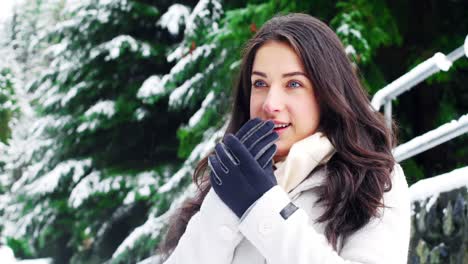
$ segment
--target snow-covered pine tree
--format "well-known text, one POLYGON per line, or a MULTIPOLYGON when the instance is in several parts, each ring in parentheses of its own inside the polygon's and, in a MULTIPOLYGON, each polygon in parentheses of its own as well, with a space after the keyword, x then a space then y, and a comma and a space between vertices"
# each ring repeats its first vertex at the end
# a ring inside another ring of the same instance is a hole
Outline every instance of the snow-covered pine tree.
MULTIPOLYGON (((177 156, 177 140, 175 133, 179 123, 188 119, 185 113, 167 112, 167 99, 148 107, 135 97, 144 80, 153 74, 163 74, 170 66, 165 59, 167 46, 180 40, 177 34, 170 34, 157 23, 165 6, 147 1, 80 1, 69 4, 63 14, 63 20, 51 27, 38 28, 38 37, 33 47, 53 43, 41 54, 43 61, 49 62, 49 67, 33 78, 29 90, 34 96, 34 103, 39 115, 38 121, 30 124, 32 133, 42 140, 28 148, 20 176, 12 185, 9 203, 4 215, 13 228, 7 229, 4 235, 19 239, 28 239, 38 255, 51 256, 59 263, 101 263, 110 256, 123 238, 136 226, 146 219, 151 196, 160 181, 169 176, 173 167, 181 163, 177 156)), ((10 175, 18 169, 13 167, 6 173, 10 175)))
MULTIPOLYGON (((37 49, 30 49, 29 44, 36 35, 38 21, 48 24, 50 20, 50 11, 55 5, 55 0, 44 0, 42 5, 37 1, 30 1, 27 6, 20 8, 16 5, 11 19, 3 22, 0 26, 0 51, 2 74, 2 86, 12 88, 12 92, 3 90, 3 93, 14 94, 12 98, 15 103, 13 115, 7 114, 8 125, 9 133, 6 144, 0 143, 0 189, 4 189, 0 193, 0 223, 5 231, 0 235, 0 240, 14 250, 17 258, 31 257, 33 253, 26 239, 20 238, 14 238, 4 234, 15 233, 17 222, 8 219, 7 215, 20 215, 20 208, 14 205, 15 195, 12 191, 15 181, 19 179, 25 165, 29 164, 30 150, 40 144, 35 135, 29 133, 28 128, 33 120, 33 112, 28 103, 28 97, 24 90, 24 83, 28 81, 40 67, 37 49)), ((3 108, 11 108, 11 102, 2 105, 3 108)))
POLYGON ((14 79, 10 68, 1 68, 2 66, 0 64, 0 143, 6 144, 11 135, 10 121, 11 121, 13 114, 18 113, 18 108, 17 101, 14 89, 14 79))

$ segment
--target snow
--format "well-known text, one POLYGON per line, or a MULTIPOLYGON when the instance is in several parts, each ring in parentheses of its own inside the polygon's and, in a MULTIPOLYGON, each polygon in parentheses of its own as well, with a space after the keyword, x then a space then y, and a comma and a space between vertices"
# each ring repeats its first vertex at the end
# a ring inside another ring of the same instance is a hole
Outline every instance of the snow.
POLYGON ((39 259, 23 260, 19 260, 14 264, 50 264, 52 263, 52 259, 44 258, 43 259, 39 259))
MULTIPOLYGON (((195 88, 195 84, 201 80, 203 80, 204 75, 200 73, 196 73, 193 77, 187 80, 180 86, 173 90, 169 98, 169 105, 172 109, 173 108, 183 105, 187 102, 188 102, 193 93, 195 88)), ((208 74, 210 72, 214 69, 214 66, 215 65, 211 64, 204 70, 204 74, 208 74)))
POLYGON ((134 118, 138 121, 140 121, 144 119, 149 113, 146 109, 141 108, 137 108, 134 113, 134 118))
POLYGON ((241 64, 241 60, 237 60, 235 61, 231 64, 229 68, 230 70, 234 70, 238 68, 241 64))
POLYGON ((378 111, 383 104, 387 101, 392 99, 405 92, 408 91, 419 83, 423 81, 428 77, 433 74, 437 72, 442 68, 447 67, 445 60, 440 58, 440 55, 436 54, 432 57, 419 64, 408 72, 392 82, 381 89, 373 96, 371 104, 374 109, 378 111))
POLYGON ((70 206, 74 208, 78 208, 87 199, 93 195, 97 193, 107 193, 113 190, 120 190, 126 179, 122 176, 117 176, 101 179, 101 173, 97 171, 93 171, 82 179, 75 187, 72 191, 69 198, 68 202, 70 206))
MULTIPOLYGON (((57 212, 53 209, 48 200, 41 200, 37 202, 33 208, 28 208, 29 205, 19 202, 14 201, 4 208, 4 228, 3 235, 7 237, 20 238, 27 234, 37 238, 38 234, 37 229, 31 232, 31 225, 34 223, 48 222, 46 224, 51 222, 55 219, 57 212)), ((12 201, 15 198, 11 198, 12 201)))
POLYGON ((220 19, 223 12, 222 6, 220 2, 216 0, 200 0, 195 7, 187 20, 185 32, 185 36, 191 36, 194 32, 196 28, 202 26, 207 28, 211 27, 211 32, 215 32, 219 29, 216 21, 220 19), (210 11, 212 8, 212 14, 210 11), (207 17, 210 15, 211 14, 211 17, 207 17), (201 22, 202 25, 198 24, 201 22))
POLYGON ((44 55, 48 55, 52 57, 53 58, 58 56, 64 52, 65 51, 66 51, 69 45, 68 41, 64 40, 60 42, 49 47, 44 51, 44 55))
POLYGON ((179 28, 180 24, 182 24, 188 19, 190 12, 189 8, 183 5, 179 4, 173 4, 173 5, 169 7, 167 12, 161 16, 160 21, 157 23, 160 25, 164 28, 167 28, 172 35, 178 35, 179 33, 179 28))
POLYGON ((347 45, 345 49, 346 54, 351 55, 356 55, 356 51, 352 45, 347 45))
POLYGON ((46 131, 51 128, 53 128, 59 130, 63 128, 66 124, 72 121, 72 116, 61 116, 47 115, 49 116, 38 117, 32 125, 30 123, 30 129, 28 129, 28 132, 32 133, 32 137, 37 138, 43 137, 46 135, 46 131))
POLYGON ((420 136, 416 137, 409 141, 396 147, 393 151, 393 153, 397 161, 401 161, 413 156, 424 151, 447 141, 458 136, 468 132, 468 114, 465 114, 457 120, 454 120, 424 134, 420 136))
POLYGON ((146 235, 152 236, 159 233, 165 225, 172 211, 168 210, 166 213, 158 217, 154 217, 151 212, 150 216, 144 224, 134 229, 117 248, 112 257, 115 258, 119 255, 123 253, 127 250, 134 247, 135 242, 140 238, 146 235))
POLYGON ((203 79, 203 74, 199 73, 196 73, 193 77, 187 80, 180 86, 173 90, 169 98, 169 105, 170 107, 174 107, 180 104, 182 100, 181 99, 183 96, 190 97, 193 92, 193 90, 194 84, 203 79))
POLYGON ((433 56, 435 63, 440 70, 444 71, 448 71, 452 65, 452 61, 449 60, 443 53, 439 52, 438 52, 433 56))
POLYGON ((137 93, 137 97, 141 99, 146 98, 152 96, 157 96, 165 93, 165 90, 163 85, 161 85, 161 80, 160 76, 156 75, 152 75, 154 76, 151 76, 143 82, 143 84, 140 88, 137 93))
POLYGON ((203 157, 209 154, 214 148, 217 140, 221 138, 224 132, 227 127, 227 121, 224 126, 220 130, 216 131, 209 129, 204 133, 203 139, 200 144, 196 146, 181 168, 168 181, 157 190, 160 193, 164 193, 172 191, 179 183, 181 180, 192 172, 194 164, 203 157))
POLYGON ((85 112, 85 116, 87 117, 91 117, 95 115, 102 115, 110 119, 115 113, 115 102, 111 100, 102 100, 97 103, 90 108, 85 112))
POLYGON ((134 229, 126 239, 121 243, 113 254, 112 258, 116 258, 119 255, 123 253, 128 249, 133 248, 135 243, 141 238, 146 235, 148 235, 154 238, 158 236, 163 228, 165 227, 167 222, 172 215, 188 197, 194 196, 196 190, 195 186, 192 184, 179 196, 172 202, 170 208, 163 214, 157 217, 154 216, 155 212, 150 213, 148 218, 146 222, 142 225, 134 229))
POLYGON ((61 95, 58 91, 59 91, 59 86, 55 85, 51 86, 49 86, 50 82, 48 81, 46 82, 45 82, 44 86, 40 87, 41 91, 39 89, 37 94, 41 93, 40 102, 44 107, 49 107, 55 104, 60 101, 62 96, 61 95))
POLYGON ((348 35, 352 35, 357 38, 360 39, 362 39, 362 33, 355 29, 353 29, 347 24, 342 24, 337 30, 337 34, 342 34, 348 36, 348 35))
POLYGON ((92 131, 96 129, 99 125, 99 122, 96 120, 92 120, 90 121, 85 122, 81 124, 80 124, 76 130, 76 132, 81 133, 85 131, 92 131))
POLYGON ((466 57, 468 58, 468 33, 465 39, 463 47, 464 47, 464 52, 466 57))
POLYGON ((1 263, 6 264, 12 264, 16 262, 16 260, 12 249, 6 246, 0 246, 0 259, 1 263))
POLYGON ((167 61, 170 62, 175 61, 173 60, 178 60, 183 57, 183 55, 188 53, 189 52, 189 48, 183 45, 179 45, 176 49, 167 55, 167 61))
POLYGON ((367 60, 367 55, 370 51, 370 47, 367 39, 363 37, 362 32, 363 28, 360 24, 355 22, 354 16, 356 15, 355 10, 350 13, 342 13, 340 16, 340 25, 337 27, 336 32, 337 34, 346 46, 344 51, 349 55, 356 56, 357 53, 362 54, 361 58, 363 61, 367 60))
MULTIPOLYGON (((146 235, 148 235, 154 238, 159 235, 161 230, 166 224, 169 218, 180 206, 186 198, 191 197, 195 194, 196 188, 194 184, 190 184, 171 204, 170 209, 163 214, 157 217, 154 217, 155 213, 150 213, 150 216, 144 224, 134 230, 121 244, 113 254, 113 259, 128 249, 133 248, 136 241, 146 235)), ((166 183, 160 187, 156 189, 160 196, 164 194, 174 195, 173 190, 184 177, 188 177, 192 172, 196 162, 209 153, 214 147, 217 140, 222 137, 227 126, 227 121, 225 125, 219 130, 210 129, 206 131, 200 144, 198 144, 184 163, 182 167, 176 172, 174 176, 170 177, 166 183)), ((135 195, 129 195, 126 199, 131 202, 135 195)), ((206 96, 211 98, 211 95, 206 96)))
POLYGON ((91 131, 96 129, 99 126, 100 122, 103 118, 108 120, 112 118, 116 112, 115 107, 115 102, 111 100, 101 100, 87 110, 84 116, 88 119, 80 124, 77 129, 77 132, 80 133, 87 130, 91 131))
MULTIPOLYGON (((136 96, 145 103, 154 103, 154 100, 167 93, 166 84, 174 79, 175 76, 186 69, 189 64, 197 60, 203 56, 205 58, 209 56, 216 46, 212 44, 200 46, 194 49, 192 53, 180 59, 172 68, 169 73, 162 76, 162 78, 158 76, 153 78, 153 76, 147 79, 140 88, 136 96), (155 79, 159 77, 159 80, 155 79)), ((170 100, 170 105, 174 106, 178 104, 180 97, 190 89, 190 86, 201 78, 200 72, 177 88, 172 92, 170 100)), ((207 71, 212 69, 212 68, 204 70, 207 71)))
POLYGON ((156 188, 158 187, 158 179, 162 177, 153 171, 144 171, 134 176, 126 175, 120 175, 103 178, 102 173, 97 171, 93 171, 82 179, 74 188, 71 193, 68 202, 71 207, 76 208, 82 205, 85 200, 99 193, 107 193, 111 191, 117 191, 123 188, 131 188, 132 190, 128 192, 124 200, 123 204, 130 204, 134 202, 137 195, 141 197, 147 197, 151 195, 151 187, 156 188))
POLYGON ((138 52, 145 57, 149 56, 151 53, 151 47, 146 43, 139 41, 128 35, 121 35, 116 37, 109 41, 103 43, 94 48, 90 52, 90 59, 93 59, 98 56, 102 54, 107 54, 105 58, 103 58, 107 61, 112 60, 119 58, 124 47, 129 47, 131 52, 138 52))
POLYGON ((15 192, 23 188, 23 186, 34 180, 38 173, 49 164, 50 160, 53 155, 54 149, 52 142, 49 140, 42 140, 33 137, 31 138, 16 138, 10 142, 12 146, 7 150, 9 155, 6 164, 7 164, 5 169, 7 173, 11 174, 17 168, 23 168, 23 172, 20 178, 14 182, 11 188, 11 192, 15 192), (40 160, 30 165, 31 161, 35 152, 43 148, 47 150, 42 155, 40 160))
POLYGON ((154 255, 139 262, 136 264, 151 264, 160 263, 161 261, 161 260, 160 256, 156 255, 154 255))
POLYGON ((118 58, 119 57, 122 45, 125 43, 129 44, 132 51, 136 51, 138 48, 136 41, 132 38, 128 36, 119 36, 110 42, 106 44, 107 48, 109 51, 109 56, 105 58, 105 60, 109 60, 118 58))
POLYGON ((429 212, 432 207, 436 202, 438 198, 439 194, 438 193, 434 193, 436 194, 432 194, 434 195, 430 197, 426 204, 425 208, 426 212, 429 212))
POLYGON ((204 44, 204 45, 197 47, 193 50, 191 54, 184 57, 171 69, 170 74, 174 75, 175 74, 180 72, 184 70, 188 64, 195 61, 201 57, 202 56, 206 58, 210 55, 212 51, 216 48, 216 45, 212 44, 204 44))
MULTIPOLYGON (((412 202, 417 201, 423 201, 427 199, 427 198, 431 198, 432 203, 434 202, 431 197, 435 197, 441 193, 463 187, 468 187, 468 167, 463 167, 441 175, 421 180, 410 186, 410 198, 412 202)), ((433 204, 430 204, 429 206, 429 207, 433 204)))
POLYGON ((88 86, 86 82, 81 82, 76 85, 70 88, 66 94, 62 96, 61 101, 60 100, 62 108, 63 107, 67 104, 77 95, 80 90, 88 86))
POLYGON ((211 91, 210 92, 206 97, 202 103, 202 105, 200 109, 190 118, 189 123, 189 127, 193 127, 200 122, 201 119, 205 112, 207 107, 213 102, 214 98, 214 93, 215 92, 211 91))
POLYGON ((67 175, 72 172, 72 179, 76 181, 84 175, 85 170, 91 166, 91 159, 85 160, 73 160, 65 161, 60 163, 53 169, 28 185, 24 186, 24 191, 29 195, 33 195, 49 193, 56 189, 61 179, 67 175))
POLYGON ((184 163, 183 167, 177 171, 171 179, 158 189, 158 193, 165 193, 170 191, 185 177, 190 174, 190 173, 192 169, 188 164, 184 163))
POLYGON ((127 185, 134 185, 133 190, 129 192, 125 198, 123 203, 124 205, 129 204, 135 202, 136 195, 142 196, 146 197, 151 195, 151 190, 150 186, 156 189, 159 185, 157 179, 161 178, 161 175, 157 175, 154 171, 147 171, 138 174, 130 179, 132 180, 127 180, 127 185), (135 181, 135 183, 132 182, 135 181))
POLYGON ((123 11, 129 11, 131 7, 129 5, 127 0, 101 0, 96 4, 94 0, 92 1, 88 0, 84 1, 65 1, 66 5, 63 13, 70 14, 74 14, 73 18, 59 23, 50 31, 60 32, 67 31, 68 28, 79 28, 83 32, 89 30, 96 22, 102 24, 108 23, 110 20, 112 10, 117 8, 123 11), (89 8, 89 6, 93 6, 93 9, 89 8))
POLYGON ((13 6, 17 3, 14 3, 19 1, 17 0, 2 0, 0 4, 0 24, 3 24, 6 20, 10 19, 13 10, 13 6))

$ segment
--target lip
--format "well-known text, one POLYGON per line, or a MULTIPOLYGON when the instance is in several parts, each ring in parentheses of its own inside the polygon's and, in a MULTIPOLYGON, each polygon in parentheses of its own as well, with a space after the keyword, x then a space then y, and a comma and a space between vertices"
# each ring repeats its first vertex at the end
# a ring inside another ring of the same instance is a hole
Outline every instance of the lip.
POLYGON ((277 128, 273 130, 279 135, 283 133, 288 129, 289 129, 290 126, 282 128, 277 128))
POLYGON ((277 120, 269 120, 271 121, 275 124, 291 124, 289 122, 285 122, 277 120))
POLYGON ((288 122, 285 122, 277 120, 269 120, 272 121, 275 125, 280 124, 289 124, 289 126, 282 128, 275 128, 274 131, 279 135, 285 132, 292 124, 288 122))

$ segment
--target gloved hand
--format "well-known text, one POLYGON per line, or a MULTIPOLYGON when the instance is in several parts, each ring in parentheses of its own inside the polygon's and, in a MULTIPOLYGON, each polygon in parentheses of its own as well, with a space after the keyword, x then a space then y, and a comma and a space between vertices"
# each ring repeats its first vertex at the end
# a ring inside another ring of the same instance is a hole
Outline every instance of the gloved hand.
POLYGON ((277 133, 273 131, 274 127, 274 123, 270 121, 263 121, 259 118, 255 118, 246 122, 238 131, 235 136, 246 146, 250 146, 248 148, 253 157, 257 160, 262 168, 268 169, 272 169, 272 160, 273 156, 264 155, 266 150, 276 141, 279 137, 277 133), (262 140, 263 143, 258 141, 262 140))
POLYGON ((266 192, 277 184, 272 167, 272 159, 277 149, 274 143, 278 138, 277 133, 273 131, 274 126, 273 122, 269 121, 264 122, 259 119, 254 119, 248 121, 235 135, 229 134, 224 138, 223 142, 218 143, 215 147, 215 154, 209 156, 209 165, 211 169, 210 179, 212 187, 224 203, 240 218, 248 208, 266 192))

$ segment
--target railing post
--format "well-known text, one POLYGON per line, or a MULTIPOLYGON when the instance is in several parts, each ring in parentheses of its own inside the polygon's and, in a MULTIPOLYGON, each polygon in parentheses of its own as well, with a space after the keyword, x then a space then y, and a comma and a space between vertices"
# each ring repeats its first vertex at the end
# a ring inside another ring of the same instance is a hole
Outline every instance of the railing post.
POLYGON ((387 126, 391 131, 392 128, 392 102, 391 100, 387 100, 384 107, 384 114, 387 126))

